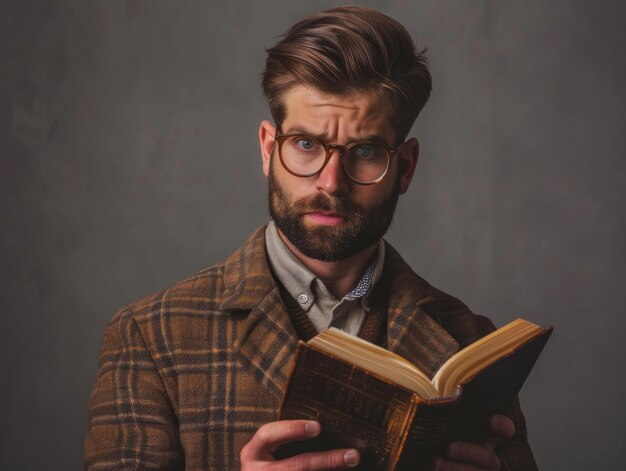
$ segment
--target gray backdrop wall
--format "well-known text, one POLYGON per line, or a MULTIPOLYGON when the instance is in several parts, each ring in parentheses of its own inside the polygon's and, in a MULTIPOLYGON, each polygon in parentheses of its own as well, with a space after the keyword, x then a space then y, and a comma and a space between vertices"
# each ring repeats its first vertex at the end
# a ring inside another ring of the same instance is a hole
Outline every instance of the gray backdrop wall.
MULTIPOLYGON (((266 220, 265 181, 262 175, 256 135, 259 121, 269 115, 258 85, 266 46, 301 16, 333 5, 326 1, 209 2, 68 0, 0 3, 0 167, 2 360, 0 466, 1 470, 80 469, 88 401, 104 327, 118 307, 158 290, 226 256, 256 227, 266 220)), ((389 239, 421 275, 501 325, 516 316, 555 326, 555 334, 521 394, 539 466, 551 470, 620 470, 626 442, 625 382, 623 372, 625 229, 624 181, 626 50, 624 2, 396 1, 363 2, 399 19, 430 52, 435 92, 412 132, 421 139, 422 152, 412 190, 402 199, 389 239)))

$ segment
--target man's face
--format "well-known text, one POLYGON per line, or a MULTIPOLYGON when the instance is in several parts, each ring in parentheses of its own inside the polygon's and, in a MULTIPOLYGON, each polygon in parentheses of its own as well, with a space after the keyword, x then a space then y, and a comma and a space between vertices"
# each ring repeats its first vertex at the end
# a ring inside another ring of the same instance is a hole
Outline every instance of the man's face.
MULTIPOLYGON (((333 151, 330 160, 319 175, 304 178, 293 176, 283 168, 275 149, 264 169, 269 178, 269 200, 270 214, 282 235, 305 256, 324 261, 338 261, 354 255, 377 243, 390 226, 401 189, 397 155, 392 158, 391 165, 384 179, 376 185, 360 185, 353 182, 346 176, 341 166, 338 151, 333 151)), ((345 145, 357 141, 381 140, 391 146, 395 143, 396 135, 390 124, 388 107, 374 94, 357 93, 345 96, 330 95, 295 86, 285 98, 286 116, 281 129, 283 134, 299 133, 315 137, 326 143, 345 145)))

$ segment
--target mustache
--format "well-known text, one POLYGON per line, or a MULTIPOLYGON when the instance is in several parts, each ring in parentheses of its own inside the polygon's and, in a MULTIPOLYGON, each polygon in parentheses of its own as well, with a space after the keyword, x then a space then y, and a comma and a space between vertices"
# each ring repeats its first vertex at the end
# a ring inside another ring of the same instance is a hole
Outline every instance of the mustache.
POLYGON ((319 194, 302 198, 296 201, 293 206, 295 210, 301 213, 316 211, 323 211, 336 212, 348 215, 362 215, 362 210, 360 206, 346 198, 340 197, 329 198, 319 194))

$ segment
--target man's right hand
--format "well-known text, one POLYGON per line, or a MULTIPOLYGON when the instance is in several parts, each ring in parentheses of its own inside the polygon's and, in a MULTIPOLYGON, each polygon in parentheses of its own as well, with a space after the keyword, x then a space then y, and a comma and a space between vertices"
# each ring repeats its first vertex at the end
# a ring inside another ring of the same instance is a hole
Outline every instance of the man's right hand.
POLYGON ((253 437, 241 450, 241 471, 266 470, 295 470, 302 471, 343 469, 357 466, 360 460, 359 452, 354 449, 341 449, 319 452, 305 453, 281 460, 274 459, 273 453, 282 445, 292 442, 314 438, 320 433, 321 427, 318 422, 302 420, 285 420, 266 424, 259 428, 253 437))

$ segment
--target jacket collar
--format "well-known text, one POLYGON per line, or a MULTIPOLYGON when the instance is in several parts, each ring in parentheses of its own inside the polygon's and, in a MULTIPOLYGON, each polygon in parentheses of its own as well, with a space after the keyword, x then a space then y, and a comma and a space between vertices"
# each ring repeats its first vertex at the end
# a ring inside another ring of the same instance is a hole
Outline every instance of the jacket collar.
MULTIPOLYGON (((238 331, 233 347, 239 351, 242 363, 251 367, 254 374, 276 398, 280 398, 288 380, 298 339, 268 264, 265 247, 265 227, 261 227, 250 236, 243 246, 230 256, 223 264, 224 299, 219 308, 223 311, 250 311, 238 331)), ((420 307, 436 299, 437 291, 417 275, 413 271, 390 245, 386 243, 385 272, 390 278, 390 296, 388 306, 387 344, 389 349, 410 361, 431 377, 450 356, 459 350, 459 343, 420 307)))
POLYGON ((224 289, 223 300, 219 306, 221 311, 237 311, 253 309, 276 287, 276 283, 272 275, 268 264, 265 247, 265 225, 254 231, 242 246, 226 259, 222 264, 224 289))
POLYGON ((436 321, 426 313, 425 305, 435 301, 441 296, 438 291, 414 272, 391 245, 386 243, 385 273, 390 277, 390 295, 387 314, 387 346, 389 350, 407 359, 430 377, 434 375, 446 360, 453 354, 459 351, 459 343, 436 321))
POLYGON ((250 368, 252 372, 275 398, 279 399, 286 385, 298 340, 298 338, 268 264, 265 247, 265 226, 255 231, 241 247, 224 262, 224 299, 219 308, 223 311, 250 311, 239 327, 233 347, 238 352, 242 366, 250 368))

